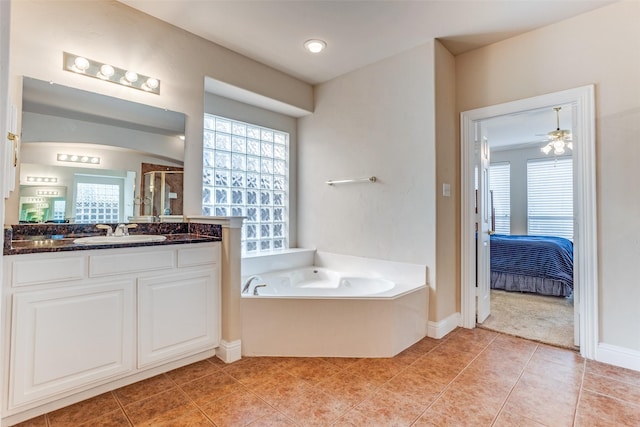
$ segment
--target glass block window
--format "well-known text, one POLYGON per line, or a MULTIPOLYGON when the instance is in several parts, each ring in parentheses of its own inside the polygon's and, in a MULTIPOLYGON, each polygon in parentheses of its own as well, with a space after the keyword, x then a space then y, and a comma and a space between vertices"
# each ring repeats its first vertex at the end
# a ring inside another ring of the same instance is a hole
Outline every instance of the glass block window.
POLYGON ((76 223, 112 223, 119 222, 120 212, 121 185, 113 184, 107 184, 78 182, 76 187, 75 220, 76 223))
POLYGON ((533 161, 527 161, 527 195, 528 235, 541 235, 556 236, 573 239, 573 176, 572 161, 571 157, 554 159, 533 161))
POLYGON ((216 216, 245 216, 242 231, 242 251, 247 254, 288 248, 288 204, 289 134, 284 132, 205 113, 204 120, 203 165, 203 215, 216 216))
POLYGON ((491 192, 493 200, 493 210, 495 221, 495 232, 499 234, 510 234, 510 163, 506 162, 502 163, 492 163, 490 166, 490 179, 489 188, 491 192))

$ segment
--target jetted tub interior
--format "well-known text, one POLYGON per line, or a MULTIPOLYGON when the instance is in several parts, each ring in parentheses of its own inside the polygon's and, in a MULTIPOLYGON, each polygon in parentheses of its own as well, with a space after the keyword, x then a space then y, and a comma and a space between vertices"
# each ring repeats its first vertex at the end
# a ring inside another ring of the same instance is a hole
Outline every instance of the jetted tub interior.
POLYGON ((270 296, 293 297, 301 296, 318 297, 353 297, 380 294, 394 289, 395 285, 392 281, 382 278, 359 277, 352 274, 345 274, 322 267, 311 266, 289 270, 285 270, 261 274, 254 277, 247 291, 248 295, 261 296, 270 296))
POLYGON ((242 287, 252 277, 248 291, 242 295, 241 302, 243 329, 242 334, 243 356, 314 356, 337 357, 392 357, 426 336, 428 316, 427 266, 393 262, 310 251, 311 255, 296 253, 289 257, 286 253, 267 260, 243 260, 243 274, 242 287))

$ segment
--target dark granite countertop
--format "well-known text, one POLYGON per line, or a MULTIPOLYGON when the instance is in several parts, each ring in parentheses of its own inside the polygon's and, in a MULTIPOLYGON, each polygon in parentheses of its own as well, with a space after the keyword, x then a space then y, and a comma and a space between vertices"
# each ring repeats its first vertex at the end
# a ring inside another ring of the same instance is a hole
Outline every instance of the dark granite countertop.
MULTIPOLYGON (((186 244, 222 241, 222 231, 219 225, 183 223, 140 223, 136 229, 130 231, 130 234, 156 234, 165 236, 166 240, 159 242, 144 242, 120 244, 75 244, 74 240, 81 237, 104 235, 104 231, 97 230, 94 225, 46 224, 15 225, 5 229, 5 237, 3 255, 12 255, 37 253, 103 249, 149 246, 160 246, 178 244, 186 244)), ((114 226, 117 224, 108 224, 114 226)))

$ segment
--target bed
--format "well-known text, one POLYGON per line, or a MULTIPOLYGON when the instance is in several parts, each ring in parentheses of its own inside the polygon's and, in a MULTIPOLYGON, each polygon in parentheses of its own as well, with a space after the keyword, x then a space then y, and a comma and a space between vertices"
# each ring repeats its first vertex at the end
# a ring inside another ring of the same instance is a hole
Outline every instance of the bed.
POLYGON ((573 244, 570 240, 560 237, 540 236, 502 235, 492 235, 491 240, 491 288, 509 291, 515 291, 557 296, 570 296, 573 291, 573 244))

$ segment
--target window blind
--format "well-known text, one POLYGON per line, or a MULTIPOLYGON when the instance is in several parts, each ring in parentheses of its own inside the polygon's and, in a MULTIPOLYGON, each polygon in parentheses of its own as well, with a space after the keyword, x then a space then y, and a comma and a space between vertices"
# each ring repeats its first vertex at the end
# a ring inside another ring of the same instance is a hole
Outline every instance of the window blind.
POLYGON ((528 235, 543 235, 564 237, 569 239, 573 239, 573 171, 571 158, 559 158, 547 160, 531 160, 527 162, 527 197, 528 235))
POLYGON ((490 164, 489 189, 493 195, 493 204, 495 219, 495 232, 499 234, 510 234, 510 163, 506 162, 494 163, 490 164))

